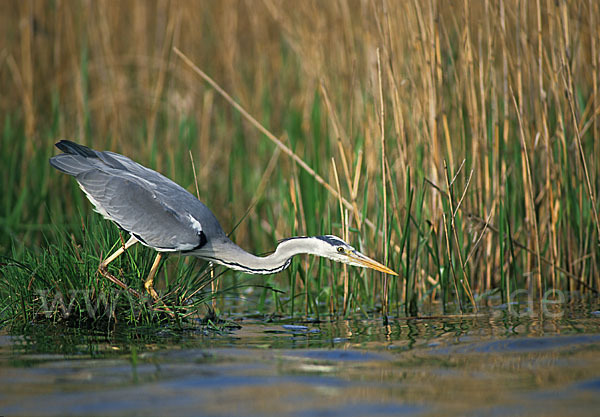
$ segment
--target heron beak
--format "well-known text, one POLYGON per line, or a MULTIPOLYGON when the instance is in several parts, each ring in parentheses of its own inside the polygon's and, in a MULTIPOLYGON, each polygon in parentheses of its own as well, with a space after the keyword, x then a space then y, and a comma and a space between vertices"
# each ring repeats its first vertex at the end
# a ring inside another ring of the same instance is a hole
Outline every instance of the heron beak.
POLYGON ((399 275, 397 273, 376 261, 366 256, 359 252, 355 251, 349 251, 345 253, 350 259, 356 263, 361 265, 361 266, 369 268, 392 275, 397 276, 399 275))

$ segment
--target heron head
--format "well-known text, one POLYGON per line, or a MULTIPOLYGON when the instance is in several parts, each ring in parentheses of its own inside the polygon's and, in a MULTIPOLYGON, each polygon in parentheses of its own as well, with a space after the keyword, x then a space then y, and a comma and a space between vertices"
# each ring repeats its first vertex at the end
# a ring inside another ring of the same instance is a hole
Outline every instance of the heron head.
POLYGON ((389 274, 398 276, 398 274, 385 266, 361 253, 354 248, 339 237, 331 235, 315 236, 318 246, 316 254, 326 257, 335 261, 355 266, 368 268, 389 274))

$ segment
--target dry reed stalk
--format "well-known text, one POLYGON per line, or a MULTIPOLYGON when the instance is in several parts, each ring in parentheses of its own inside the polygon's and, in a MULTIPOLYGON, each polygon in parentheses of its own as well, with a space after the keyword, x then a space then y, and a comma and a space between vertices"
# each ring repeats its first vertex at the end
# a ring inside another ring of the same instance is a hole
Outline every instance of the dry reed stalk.
MULTIPOLYGON (((322 81, 319 84, 321 93, 323 95, 331 122, 334 128, 336 140, 338 146, 338 150, 342 161, 342 165, 348 188, 348 189, 352 190, 352 179, 349 166, 346 155, 346 144, 349 144, 348 137, 341 127, 336 114, 332 106, 325 86, 322 81)), ((351 198, 352 210, 358 229, 360 229, 361 222, 360 213, 356 200, 356 194, 351 194, 351 198)), ((338 188, 338 193, 340 193, 339 186, 338 188)))
MULTIPOLYGON (((597 144, 600 140, 600 123, 598 120, 598 110, 600 110, 600 95, 598 91, 598 65, 600 61, 600 54, 598 53, 597 46, 600 39, 600 35, 598 30, 590 30, 590 46, 592 73, 592 100, 595 111, 593 117, 593 155, 600 155, 600 145, 597 144)), ((598 2, 589 0, 589 28, 597 28, 597 22, 596 18, 598 14, 599 8, 598 2)), ((600 267, 598 267, 598 258, 594 255, 595 261, 593 264, 595 271, 592 275, 596 277, 596 287, 600 289, 600 267)), ((592 159, 592 172, 597 172, 599 166, 599 162, 592 159)), ((597 239, 600 240, 600 234, 597 239)))
MULTIPOLYGON (((200 120, 200 130, 198 140, 198 148, 201 150, 209 149, 209 136, 211 123, 210 123, 213 111, 214 95, 214 90, 207 90, 203 95, 202 108, 200 120)), ((204 162, 200 170, 201 174, 200 173, 201 178, 208 178, 209 174, 213 171, 213 158, 208 158, 204 162)))
MULTIPOLYGON (((548 128, 548 102, 544 88, 544 76, 543 59, 544 55, 542 38, 543 34, 542 19, 541 0, 536 0, 537 43, 537 65, 538 87, 539 98, 542 103, 541 110, 541 117, 542 131, 546 155, 546 162, 545 166, 546 172, 546 192, 548 196, 546 200, 548 204, 548 218, 547 222, 548 236, 550 251, 550 261, 554 264, 556 263, 558 254, 556 225, 557 221, 556 214, 558 210, 558 202, 554 197, 554 192, 551 180, 553 173, 552 174, 553 159, 550 142, 550 136, 548 128)), ((552 288, 557 288, 557 277, 555 268, 550 268, 552 288)))
MULTIPOLYGON (((510 120, 509 119, 509 109, 508 105, 509 101, 508 82, 508 58, 507 43, 506 20, 504 4, 504 0, 499 0, 501 36, 502 60, 502 95, 503 111, 502 120, 503 124, 502 133, 503 131, 502 143, 505 147, 508 144, 510 120)), ((505 178, 507 170, 506 162, 505 158, 501 158, 501 169, 499 178, 505 178)), ((501 195, 505 195, 506 191, 504 186, 500 183, 501 189, 501 195)))
MULTIPOLYGON (((550 267, 563 274, 575 283, 576 283, 596 294, 598 294, 598 290, 581 280, 578 276, 566 269, 557 264, 553 264, 552 261, 544 257, 540 257, 541 261, 550 267)), ((525 251, 535 256, 536 254, 536 250, 529 247, 514 238, 510 238, 510 243, 516 247, 525 251)), ((482 224, 491 230, 495 233, 499 233, 499 229, 491 223, 486 224, 486 220, 473 215, 469 215, 470 218, 482 224)))
MULTIPOLYGON (((397 45, 396 38, 392 36, 392 25, 390 13, 385 13, 386 26, 385 26, 387 47, 383 52, 387 57, 385 65, 388 83, 391 89, 392 111, 395 133, 398 140, 396 141, 398 152, 398 164, 397 177, 400 183, 405 182, 408 162, 407 159, 407 150, 408 146, 405 129, 405 124, 399 90, 398 81, 399 74, 395 67, 395 63, 394 54, 398 47, 397 45)), ((389 7, 385 0, 383 3, 386 11, 389 7)))
MULTIPOLYGON (((301 187, 299 185, 300 183, 298 171, 296 164, 293 164, 293 175, 296 185, 295 189, 298 196, 298 212, 300 219, 300 224, 298 227, 302 233, 307 233, 307 227, 306 212, 305 212, 301 187)), ((307 270, 308 268, 308 259, 305 259, 305 264, 307 270)), ((279 154, 280 149, 276 148, 279 154)))
MULTIPOLYGON (((592 89, 593 105, 594 109, 598 109, 600 106, 600 98, 598 95, 598 68, 600 56, 597 49, 600 35, 597 31, 590 31, 590 49, 592 73, 592 89)), ((588 0, 589 14, 589 28, 597 28, 597 22, 596 20, 599 6, 598 3, 593 0, 588 0)), ((598 119, 594 117, 594 127, 593 134, 594 138, 598 138, 600 135, 599 131, 600 129, 598 119)), ((593 142, 597 145, 597 141, 593 142)))
POLYGON ((179 27, 180 23, 180 11, 176 10, 172 12, 168 4, 165 13, 168 18, 165 36, 161 46, 160 59, 161 65, 154 86, 152 97, 152 103, 148 117, 148 126, 146 142, 147 149, 151 149, 156 132, 156 122, 158 115, 160 100, 164 92, 167 76, 169 64, 169 57, 176 31, 179 27))
MULTIPOLYGON (((347 310, 348 306, 349 294, 349 286, 347 266, 346 264, 343 264, 343 304, 342 306, 343 314, 345 317, 347 310)), ((340 219, 342 227, 342 235, 344 239, 348 240, 348 232, 347 228, 348 226, 345 220, 344 211, 344 207, 341 199, 338 199, 339 205, 340 215, 340 219)), ((337 167, 335 162, 335 158, 332 157, 331 160, 332 168, 338 193, 341 197, 341 190, 337 167)))
MULTIPOLYGON (((33 52, 33 38, 32 40, 34 22, 33 15, 33 2, 29 1, 24 1, 19 3, 20 13, 20 63, 20 67, 17 72, 20 83, 24 117, 25 117, 25 133, 28 138, 34 139, 36 132, 36 119, 35 110, 34 95, 33 52)), ((33 151, 33 141, 31 140, 26 143, 26 150, 29 155, 33 151)))
POLYGON ((450 267, 452 274, 455 293, 458 301, 461 312, 464 311, 461 298, 459 295, 458 286, 458 280, 452 259, 450 247, 450 239, 448 234, 448 230, 450 227, 445 212, 442 212, 443 225, 442 226, 444 230, 444 236, 446 245, 448 259, 450 267))
POLYGON ((456 215, 461 205, 470 183, 473 171, 471 173, 463 191, 463 194, 455 208, 452 190, 455 181, 460 171, 464 165, 464 160, 459 169, 452 180, 450 182, 448 167, 444 162, 444 169, 447 188, 448 190, 446 194, 449 202, 450 212, 450 222, 449 226, 453 236, 457 251, 463 277, 461 283, 475 311, 477 311, 477 306, 474 299, 470 285, 469 278, 466 272, 466 265, 463 259, 459 242, 458 233, 456 229, 455 220, 456 215))
MULTIPOLYGON (((173 47, 174 51, 193 71, 199 75, 208 83, 220 94, 253 125, 291 158, 320 184, 335 197, 339 198, 346 207, 351 210, 353 209, 352 204, 336 192, 336 190, 318 174, 305 162, 295 153, 280 140, 276 137, 251 115, 226 92, 211 78, 199 68, 184 54, 176 47, 173 47)), ((365 223, 374 230, 376 230, 374 223, 368 219, 365 219, 365 223)))
MULTIPOLYGON (((298 171, 297 166, 294 162, 292 165, 292 181, 290 184, 290 193, 292 198, 292 202, 294 206, 294 218, 295 222, 294 229, 296 233, 305 234, 307 233, 307 223, 305 209, 304 209, 302 188, 300 186, 299 174, 298 171)), ((305 270, 308 271, 310 263, 309 259, 306 256, 303 261, 305 270)), ((306 296, 305 311, 308 312, 308 289, 306 288, 306 296)), ((301 279, 298 282, 300 290, 304 290, 301 279)), ((276 146, 278 156, 281 150, 281 149, 276 146)), ((309 280, 307 280, 306 287, 308 287, 309 280)))
POLYGON ((566 69, 567 76, 565 79, 563 73, 563 80, 567 94, 569 108, 571 116, 573 120, 573 128, 575 132, 575 137, 583 170, 585 182, 592 207, 592 218, 596 227, 597 237, 596 241, 600 244, 600 224, 594 191, 592 187, 589 173, 581 139, 581 135, 577 118, 575 111, 575 106, 573 96, 572 78, 571 73, 570 66, 563 61, 563 65, 566 69))
MULTIPOLYGON (((482 179, 484 194, 482 200, 482 210, 493 212, 495 202, 494 193, 490 171, 490 152, 489 154, 490 140, 488 130, 488 120, 486 104, 489 100, 487 96, 488 91, 486 87, 487 81, 486 77, 489 73, 486 69, 486 64, 489 65, 491 52, 490 26, 486 23, 483 28, 478 27, 478 59, 479 63, 478 68, 479 90, 480 126, 483 154, 482 179), (487 55, 484 60, 484 34, 484 30, 486 34, 487 55), (492 210, 488 210, 491 203, 492 210)), ((492 241, 489 237, 484 243, 482 250, 485 252, 490 261, 486 263, 485 272, 479 276, 477 288, 491 288, 492 274, 493 268, 495 263, 492 256, 492 241)), ((489 22, 489 2, 486 0, 484 14, 486 22, 489 22)), ((480 237, 484 235, 483 231, 480 237)))
MULTIPOLYGON (((559 60, 560 66, 562 70, 560 72, 562 84, 566 92, 568 112, 572 120, 573 126, 575 133, 575 141, 577 146, 587 194, 592 206, 592 222, 594 223, 596 231, 596 245, 600 244, 600 223, 598 217, 595 194, 591 184, 590 177, 581 140, 581 128, 578 121, 576 113, 574 95, 574 89, 572 73, 572 52, 570 44, 570 37, 568 11, 564 5, 561 6, 558 25, 562 30, 564 42, 560 51, 559 60)), ((587 252, 587 239, 580 240, 579 259, 585 256, 587 252)), ((583 197, 581 192, 579 195, 579 204, 583 209, 583 197)), ((585 264, 581 265, 581 278, 583 278, 585 264)), ((586 111, 584 110, 581 117, 583 122, 586 111)), ((579 262, 572 261, 572 266, 579 262)), ((593 101, 593 96, 589 103, 590 105, 593 101)))
MULTIPOLYGON (((380 49, 377 47, 377 65, 379 101, 379 114, 381 153, 381 166, 383 203, 382 228, 383 234, 382 247, 384 255, 384 263, 387 263, 388 257, 387 228, 387 187, 386 168, 385 145, 385 112, 383 90, 381 71, 381 62, 380 49)), ((383 309, 383 315, 387 317, 388 311, 388 292, 389 282, 387 274, 382 274, 384 279, 382 299, 383 309)))
POLYGON ((520 111, 514 95, 513 93, 512 97, 519 123, 521 144, 522 144, 522 159, 524 160, 525 170, 525 174, 523 180, 526 191, 527 203, 526 207, 529 207, 529 217, 530 215, 534 231, 534 241, 536 246, 537 268, 537 280, 538 296, 541 303, 543 290, 542 283, 542 267, 539 234, 537 215, 535 208, 535 204, 533 188, 534 184, 533 179, 524 129, 520 111))
MULTIPOLYGON (((358 193, 358 189, 360 181, 362 169, 363 153, 362 149, 358 151, 356 166, 353 178, 353 183, 351 189, 351 196, 352 200, 356 200, 358 193)), ((360 229, 362 223, 362 219, 358 220, 357 225, 360 229)))

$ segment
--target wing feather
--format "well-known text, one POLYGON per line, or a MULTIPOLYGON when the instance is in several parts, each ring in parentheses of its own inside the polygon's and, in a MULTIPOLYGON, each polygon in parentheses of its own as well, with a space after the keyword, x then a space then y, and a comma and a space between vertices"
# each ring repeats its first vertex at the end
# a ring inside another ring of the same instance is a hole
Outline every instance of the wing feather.
POLYGON ((133 176, 114 176, 98 170, 91 170, 77 176, 77 181, 97 210, 107 218, 115 222, 123 229, 135 235, 142 243, 163 251, 185 251, 198 247, 202 242, 202 230, 198 230, 189 218, 184 217, 168 205, 163 203, 151 189, 143 182, 133 176))
POLYGON ((121 228, 131 233, 143 243, 162 251, 186 251, 199 248, 206 244, 209 239, 226 237, 215 215, 200 201, 182 187, 161 174, 143 166, 122 155, 107 151, 100 152, 70 141, 62 140, 55 145, 65 153, 50 158, 50 164, 59 170, 75 177, 80 186, 100 214, 118 224, 121 228))

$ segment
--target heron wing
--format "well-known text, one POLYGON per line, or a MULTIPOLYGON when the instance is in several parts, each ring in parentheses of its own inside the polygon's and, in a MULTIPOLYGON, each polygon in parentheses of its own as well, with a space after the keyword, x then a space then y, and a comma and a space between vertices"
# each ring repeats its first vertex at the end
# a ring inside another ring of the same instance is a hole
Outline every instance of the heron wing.
POLYGON ((159 173, 143 166, 122 155, 107 151, 97 151, 82 145, 66 140, 62 140, 55 144, 63 153, 50 158, 50 164, 59 170, 75 177, 91 202, 100 213, 134 235, 145 244, 161 250, 185 251, 199 248, 205 244, 208 239, 219 238, 225 235, 216 217, 204 204, 182 187, 159 173))
POLYGON ((187 191, 176 183, 161 174, 138 163, 123 155, 108 151, 101 152, 97 152, 99 158, 108 165, 114 168, 124 170, 133 174, 138 177, 146 179, 154 183, 160 191, 166 186, 170 189, 176 188, 187 191))
POLYGON ((76 176, 93 168, 104 170, 109 169, 119 171, 129 172, 138 178, 144 179, 153 184, 153 188, 157 191, 163 193, 176 189, 188 193, 185 189, 161 174, 138 163, 120 154, 108 151, 98 151, 70 141, 62 140, 55 145, 65 153, 50 158, 51 165, 61 171, 71 175, 76 176))
POLYGON ((162 251, 185 251, 195 249, 207 242, 200 221, 184 210, 174 210, 172 198, 167 199, 153 189, 152 183, 144 179, 122 171, 110 172, 114 170, 105 168, 104 170, 96 169, 90 169, 75 176, 77 180, 83 190, 99 212, 133 235, 144 244, 162 251))

